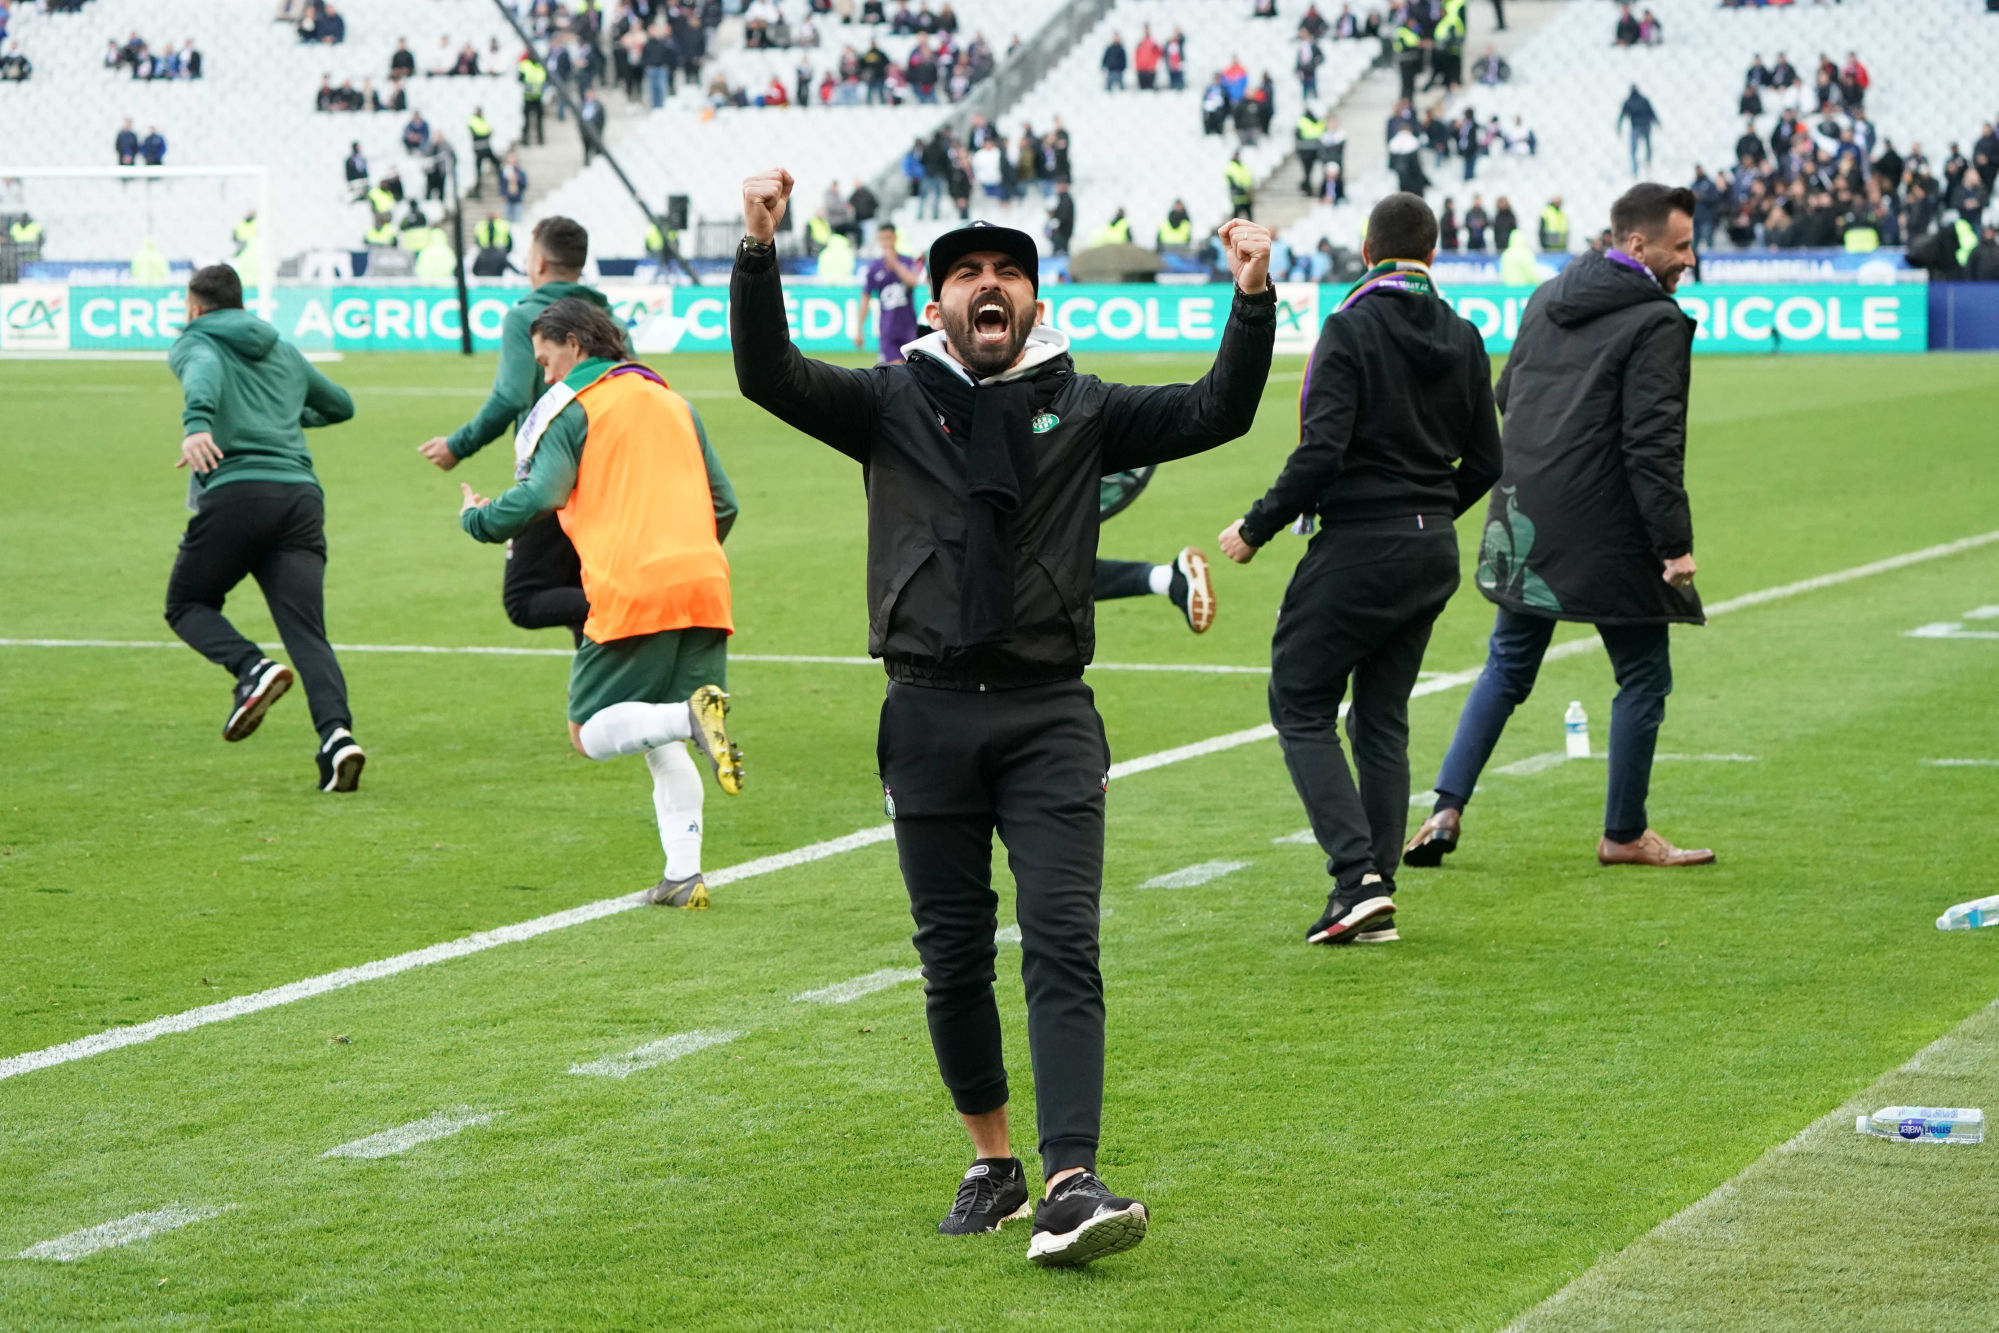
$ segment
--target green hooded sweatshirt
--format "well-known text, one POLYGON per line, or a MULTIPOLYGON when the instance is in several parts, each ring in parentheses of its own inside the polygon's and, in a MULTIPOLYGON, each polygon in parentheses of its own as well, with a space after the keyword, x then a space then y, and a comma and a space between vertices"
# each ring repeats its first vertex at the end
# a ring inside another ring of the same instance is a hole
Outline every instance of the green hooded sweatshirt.
POLYGON ((195 481, 202 489, 241 480, 318 484, 302 429, 348 421, 355 411, 349 394, 310 365, 295 347, 282 341, 274 327, 239 308, 210 311, 191 321, 169 350, 168 365, 181 383, 184 396, 183 427, 186 434, 208 431, 224 456, 220 465, 195 481))
MULTIPOLYGON (((453 456, 465 459, 501 435, 512 432, 545 390, 541 369, 535 361, 530 333, 531 324, 548 306, 567 297, 581 297, 610 312, 609 302, 598 290, 578 282, 549 282, 526 293, 504 317, 497 371, 488 399, 473 419, 453 432, 446 441, 453 456)), ((627 334, 627 355, 632 354, 627 334)))

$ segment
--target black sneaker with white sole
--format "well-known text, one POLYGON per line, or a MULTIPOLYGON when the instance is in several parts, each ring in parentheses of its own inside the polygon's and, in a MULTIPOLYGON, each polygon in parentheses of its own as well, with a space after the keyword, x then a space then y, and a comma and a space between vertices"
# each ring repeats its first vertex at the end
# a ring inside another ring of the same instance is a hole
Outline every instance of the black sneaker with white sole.
POLYGON ((319 789, 324 792, 350 792, 356 789, 366 758, 365 752, 346 728, 336 728, 326 739, 316 755, 319 778, 319 789))
POLYGON ((1029 1194, 1023 1167, 1018 1158, 978 1158, 962 1178, 952 1209, 938 1225, 938 1233, 946 1235, 968 1235, 997 1231, 1007 1222, 1028 1217, 1030 1213, 1029 1194))
POLYGON ((234 689, 231 709, 222 732, 223 740, 230 742, 244 740, 256 730, 270 706, 290 688, 295 676, 289 667, 264 657, 242 675, 234 689))
POLYGON ((1394 934, 1393 918, 1396 908, 1393 898, 1378 892, 1378 884, 1364 885, 1354 898, 1342 898, 1337 890, 1329 897, 1326 910, 1307 932, 1307 944, 1341 945, 1359 942, 1367 935, 1375 935, 1368 943, 1384 943, 1400 937, 1394 934))
POLYGON ((1076 1266, 1131 1249, 1145 1238, 1149 1217, 1144 1203, 1112 1194, 1093 1172, 1085 1171, 1065 1178, 1044 1197, 1035 1213, 1033 1233, 1026 1257, 1041 1266, 1076 1266))
POLYGON ((1204 553, 1197 548, 1188 547, 1179 552, 1172 564, 1168 595, 1173 604, 1182 611, 1190 630, 1197 634, 1205 633, 1213 624, 1216 606, 1209 566, 1204 553))

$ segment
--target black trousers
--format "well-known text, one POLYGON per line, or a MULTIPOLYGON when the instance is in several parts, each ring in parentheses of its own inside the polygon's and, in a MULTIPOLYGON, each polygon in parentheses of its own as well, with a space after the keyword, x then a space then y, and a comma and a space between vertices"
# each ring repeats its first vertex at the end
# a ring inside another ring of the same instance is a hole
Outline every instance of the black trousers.
POLYGON ((590 611, 582 586, 580 558, 554 512, 536 519, 509 543, 502 590, 503 604, 510 622, 527 629, 565 627, 579 633, 590 611))
POLYGON ((523 120, 521 144, 533 143, 545 145, 544 107, 541 100, 524 100, 522 104, 523 120))
POLYGON ((1370 872, 1382 875, 1389 893, 1406 833, 1409 806, 1408 705, 1432 627, 1460 581, 1456 536, 1448 515, 1326 527, 1313 540, 1283 597, 1273 644, 1269 707, 1288 768, 1339 892, 1346 895, 1370 872), (1350 772, 1339 741, 1339 709, 1351 678, 1354 696, 1346 721, 1359 783, 1350 772))
POLYGON ((1040 1152, 1045 1175, 1074 1167, 1094 1168, 1101 1123, 1105 1014, 1097 951, 1109 751, 1090 688, 1078 679, 1022 689, 971 692, 891 683, 882 712, 877 754, 925 976, 926 1016, 941 1077, 961 1114, 985 1114, 1008 1103, 1008 1084, 994 993, 998 899, 991 882, 992 836, 997 830, 1016 881, 1029 1040, 1036 1092, 1040 1152))
POLYGON ((1147 595, 1151 593, 1151 570, 1155 567, 1149 562, 1117 561, 1099 558, 1094 564, 1094 600, 1101 601, 1147 595))
POLYGON ((221 612, 228 594, 246 577, 255 578, 308 698, 313 723, 322 739, 338 727, 352 727, 344 677, 326 635, 323 613, 323 584, 326 556, 323 495, 314 484, 242 481, 205 490, 182 538, 166 590, 165 619, 177 634, 205 657, 239 678, 264 656, 260 647, 242 635, 221 612))

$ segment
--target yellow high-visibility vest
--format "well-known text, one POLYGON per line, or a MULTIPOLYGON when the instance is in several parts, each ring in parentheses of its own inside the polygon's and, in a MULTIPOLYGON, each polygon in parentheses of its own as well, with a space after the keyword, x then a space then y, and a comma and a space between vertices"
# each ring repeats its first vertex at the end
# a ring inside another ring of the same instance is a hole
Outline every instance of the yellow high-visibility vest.
POLYGON ((378 185, 370 189, 367 194, 367 200, 377 214, 389 214, 393 209, 396 200, 386 189, 378 185))
POLYGON ((1540 223, 1549 240, 1548 249, 1566 249, 1569 231, 1569 220, 1564 210, 1552 204, 1544 206, 1540 214, 1540 223))
POLYGON ((42 239, 42 228, 39 223, 30 219, 13 223, 9 229, 10 240, 17 245, 35 245, 42 239))
POLYGON ((1253 192, 1253 178, 1247 166, 1239 161, 1231 160, 1222 168, 1233 198, 1244 199, 1250 197, 1253 192))
POLYGON ((1405 54, 1419 50, 1423 38, 1413 26, 1405 24, 1398 28, 1393 37, 1393 44, 1398 53, 1405 54))
POLYGON ((475 242, 483 248, 509 249, 511 242, 510 228, 504 220, 490 218, 481 222, 475 230, 475 242))
POLYGON ((542 99, 548 76, 546 69, 539 62, 532 60, 521 61, 519 68, 519 77, 523 85, 523 100, 529 102, 538 102, 542 99))
POLYGON ((1849 253, 1867 253, 1877 250, 1880 245, 1879 232, 1872 226, 1857 226, 1847 230, 1843 238, 1844 250, 1849 253))
POLYGON ((475 114, 468 118, 467 125, 468 130, 473 139, 476 146, 482 146, 485 141, 490 139, 493 131, 490 122, 480 115, 475 114))
POLYGON ((1192 226, 1190 219, 1183 219, 1177 226, 1163 221, 1158 229, 1157 238, 1160 245, 1170 247, 1186 246, 1191 242, 1192 226))
POLYGON ((363 240, 365 246, 373 248, 395 248, 398 243, 398 234, 392 223, 384 223, 364 230, 363 240))
POLYGON ((824 246, 834 234, 829 221, 822 217, 814 217, 808 221, 808 232, 815 245, 824 246))
POLYGON ((1966 219, 1960 218, 1955 222, 1955 230, 1958 241, 1958 248, 1956 254, 1957 263, 1961 267, 1967 264, 1978 243, 1978 235, 1976 230, 1966 219))
POLYGON ((1299 141, 1309 141, 1316 147, 1318 141, 1325 132, 1325 123, 1305 114, 1301 114, 1296 123, 1294 134, 1299 141))

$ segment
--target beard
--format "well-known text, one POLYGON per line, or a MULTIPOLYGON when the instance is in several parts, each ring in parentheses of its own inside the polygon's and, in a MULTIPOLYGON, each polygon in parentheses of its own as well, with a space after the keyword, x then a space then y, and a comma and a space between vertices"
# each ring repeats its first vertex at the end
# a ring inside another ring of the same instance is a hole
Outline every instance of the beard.
POLYGON ((977 293, 961 307, 942 310, 943 331, 956 357, 979 379, 989 378, 1011 368, 1021 355, 1037 316, 1036 304, 1030 301, 1023 309, 1015 310, 1006 293, 992 289, 977 293))

